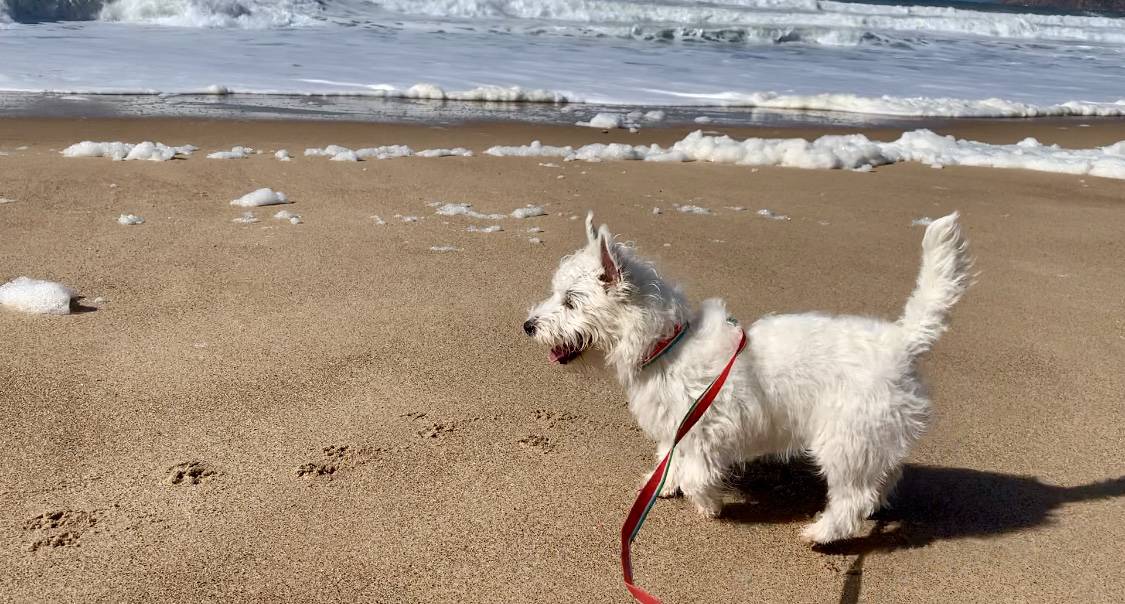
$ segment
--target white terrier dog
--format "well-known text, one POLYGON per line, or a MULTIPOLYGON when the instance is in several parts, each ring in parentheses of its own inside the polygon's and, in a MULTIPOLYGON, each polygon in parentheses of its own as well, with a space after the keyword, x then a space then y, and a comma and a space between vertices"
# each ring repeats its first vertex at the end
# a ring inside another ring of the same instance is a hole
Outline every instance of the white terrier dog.
MULTIPOLYGON (((926 230, 922 244, 922 264, 915 288, 898 322, 855 316, 830 316, 814 313, 761 317, 747 330, 748 345, 712 406, 678 446, 660 496, 669 497, 681 490, 706 518, 718 516, 727 470, 760 457, 808 454, 819 467, 828 484, 828 504, 817 520, 803 529, 802 539, 823 544, 855 535, 863 520, 884 504, 900 476, 903 459, 927 426, 931 403, 915 369, 916 358, 931 348, 944 330, 946 314, 969 286, 971 261, 955 213, 934 221, 926 230)), ((594 231, 591 213, 586 219, 587 246, 563 258, 553 278, 551 295, 533 309, 523 327, 526 333, 550 347, 550 361, 565 364, 591 348, 600 349, 628 394, 630 411, 644 432, 657 443, 657 460, 667 453, 681 419, 732 356, 742 334, 730 323, 722 300, 708 299, 693 316, 680 290, 661 278, 651 264, 635 256, 631 248, 616 242, 605 225, 594 231)))

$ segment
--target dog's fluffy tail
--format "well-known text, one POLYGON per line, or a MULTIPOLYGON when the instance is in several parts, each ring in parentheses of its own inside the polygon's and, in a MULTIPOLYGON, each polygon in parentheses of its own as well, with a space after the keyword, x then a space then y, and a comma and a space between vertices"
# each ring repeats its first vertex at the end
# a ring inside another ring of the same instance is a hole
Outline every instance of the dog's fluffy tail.
POLYGON ((949 311, 971 284, 971 274, 972 260, 969 254, 967 241, 963 237, 957 220, 959 215, 955 212, 931 223, 926 229, 922 244, 922 262, 915 289, 906 304, 904 314, 898 322, 904 333, 908 353, 913 356, 927 352, 946 329, 946 319, 949 311))

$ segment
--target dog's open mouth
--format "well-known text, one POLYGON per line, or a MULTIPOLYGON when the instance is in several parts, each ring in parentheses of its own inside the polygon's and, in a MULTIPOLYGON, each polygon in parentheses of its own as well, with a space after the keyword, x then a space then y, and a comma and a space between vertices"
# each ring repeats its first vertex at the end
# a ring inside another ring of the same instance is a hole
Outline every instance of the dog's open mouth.
POLYGON ((567 345, 560 345, 552 348, 549 354, 549 360, 553 363, 566 364, 573 360, 582 354, 583 349, 567 345))

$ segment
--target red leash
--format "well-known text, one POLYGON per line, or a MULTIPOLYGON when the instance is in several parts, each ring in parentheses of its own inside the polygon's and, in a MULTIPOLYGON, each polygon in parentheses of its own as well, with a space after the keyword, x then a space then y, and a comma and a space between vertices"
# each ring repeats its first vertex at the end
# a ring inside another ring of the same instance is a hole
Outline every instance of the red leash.
POLYGON ((676 446, 698 421, 709 408, 724 384, 738 356, 745 348, 747 339, 746 332, 740 328, 741 338, 736 350, 722 371, 699 398, 693 404, 679 425, 672 446, 638 494, 629 512, 621 531, 621 555, 623 574, 625 585, 636 601, 642 604, 661 604, 660 600, 634 584, 631 557, 631 546, 652 507, 657 500, 657 496, 667 477, 670 462, 676 446))

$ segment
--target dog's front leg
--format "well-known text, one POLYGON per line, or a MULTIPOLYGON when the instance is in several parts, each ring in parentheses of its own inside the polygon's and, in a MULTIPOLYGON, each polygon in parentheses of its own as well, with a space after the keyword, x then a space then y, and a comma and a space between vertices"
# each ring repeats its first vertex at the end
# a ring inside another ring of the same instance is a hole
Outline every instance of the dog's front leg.
MULTIPOLYGON (((679 495, 680 491, 678 477, 678 456, 673 456, 672 462, 669 468, 664 481, 660 489, 657 494, 659 498, 673 498, 679 495)), ((655 456, 655 462, 657 466, 667 453, 671 446, 671 443, 662 443, 658 445, 655 456)), ((638 487, 638 492, 651 479, 655 471, 655 469, 644 475, 638 487)))
MULTIPOLYGON (((678 468, 679 462, 677 457, 673 455, 665 480, 657 495, 662 498, 673 498, 679 495, 680 489, 678 477, 678 468)), ((655 458, 658 464, 664 457, 671 447, 671 442, 658 444, 655 458)))
POLYGON ((725 466, 711 456, 699 450, 687 449, 680 458, 678 468, 679 486, 683 493, 695 506, 700 515, 706 518, 715 518, 719 516, 722 509, 723 475, 725 466))

